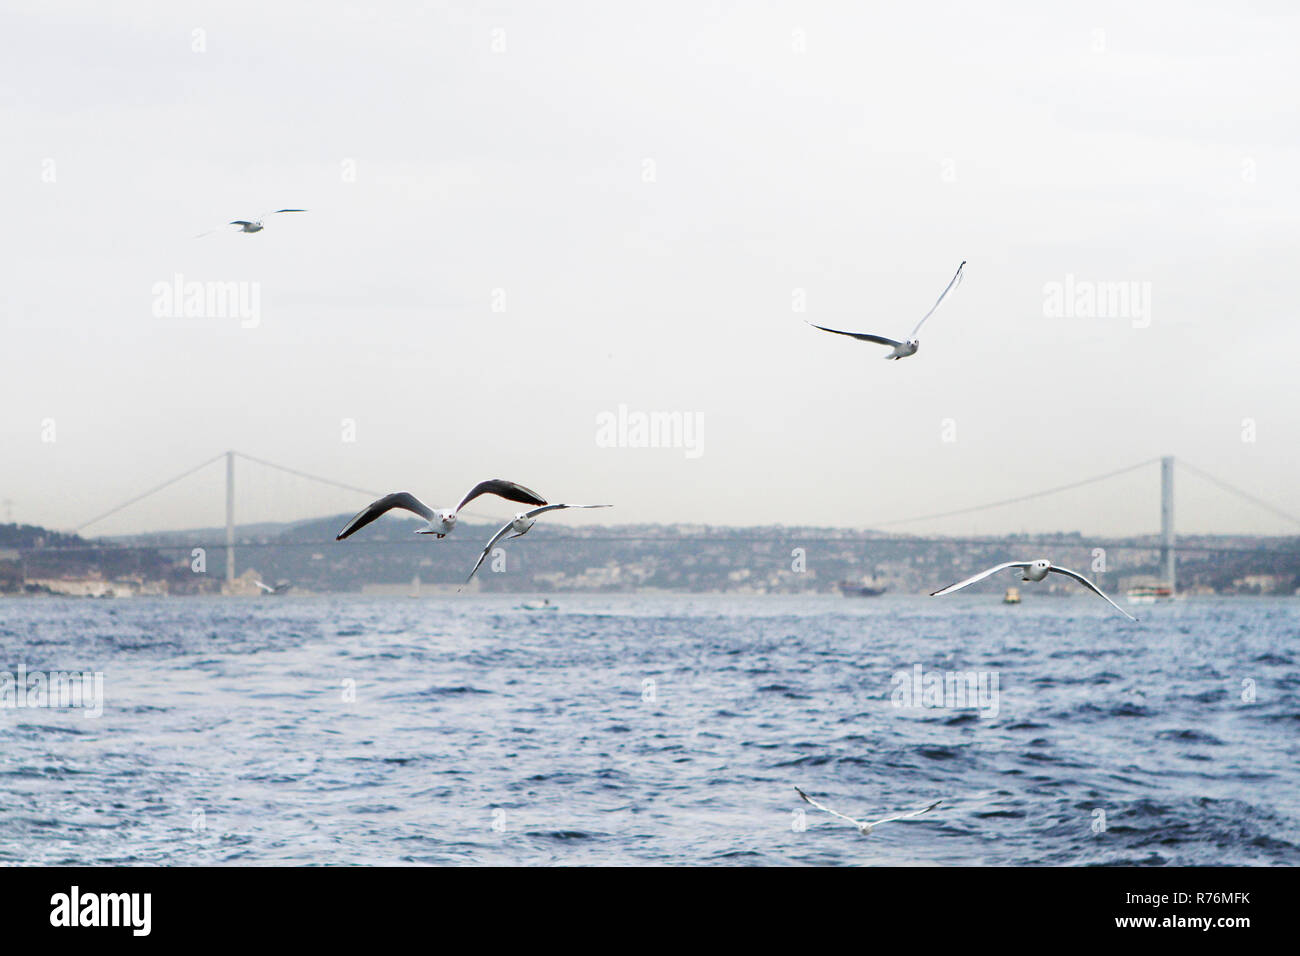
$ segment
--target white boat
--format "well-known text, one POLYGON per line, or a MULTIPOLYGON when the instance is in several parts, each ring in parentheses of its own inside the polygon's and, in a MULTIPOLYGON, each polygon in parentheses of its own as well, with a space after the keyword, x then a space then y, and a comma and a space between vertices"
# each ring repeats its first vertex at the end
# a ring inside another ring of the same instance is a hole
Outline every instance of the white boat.
POLYGON ((1174 600, 1173 588, 1163 585, 1132 586, 1126 593, 1128 603, 1135 605, 1152 605, 1160 602, 1174 600))
POLYGON ((558 606, 551 604, 548 598, 540 602, 534 601, 527 601, 519 606, 521 609, 533 611, 554 611, 558 610, 558 606))

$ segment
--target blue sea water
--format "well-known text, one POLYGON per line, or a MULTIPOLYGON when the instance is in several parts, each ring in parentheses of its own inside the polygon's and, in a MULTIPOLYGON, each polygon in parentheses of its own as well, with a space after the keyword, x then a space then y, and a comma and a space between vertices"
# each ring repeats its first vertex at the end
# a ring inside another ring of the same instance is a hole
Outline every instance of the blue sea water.
POLYGON ((555 613, 523 611, 519 596, 436 598, 284 597, 254 599, 0 600, 0 670, 90 670, 104 674, 103 715, 68 709, 0 708, 0 864, 995 864, 1300 864, 1300 600, 1194 599, 1139 610, 1143 625, 1129 624, 1096 598, 1034 596, 1028 588, 1024 605, 1005 608, 991 595, 916 597, 560 596, 555 613), (916 673, 972 672, 997 681, 996 714, 941 696, 938 707, 901 707, 899 675, 916 673), (932 814, 879 828, 869 837, 801 803, 793 787, 860 818, 943 799, 932 814))

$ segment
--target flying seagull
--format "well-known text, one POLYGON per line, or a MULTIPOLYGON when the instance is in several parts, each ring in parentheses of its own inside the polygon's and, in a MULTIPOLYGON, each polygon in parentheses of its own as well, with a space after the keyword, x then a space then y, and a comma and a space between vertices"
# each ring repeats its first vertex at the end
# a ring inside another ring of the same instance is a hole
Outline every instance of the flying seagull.
POLYGON ((920 343, 916 336, 922 326, 935 311, 946 296, 961 280, 966 261, 963 260, 953 278, 933 306, 918 323, 907 340, 902 342, 885 337, 867 333, 857 333, 838 330, 807 323, 817 329, 854 338, 863 341, 890 346, 892 351, 885 356, 886 360, 897 360, 914 354, 918 351, 920 343))
MULTIPOLYGON (((304 209, 290 208, 285 208, 270 211, 260 214, 257 218, 250 220, 235 220, 225 225, 232 226, 239 226, 238 232, 249 233, 261 232, 265 228, 264 221, 269 215, 284 213, 299 213, 309 211, 304 209)), ((212 229, 200 234, 195 238, 201 238, 218 230, 212 229)))
POLYGON ((337 535, 336 540, 343 540, 392 509, 403 509, 417 514, 428 522, 427 526, 416 530, 416 534, 432 534, 441 539, 455 528, 458 512, 470 502, 483 495, 491 494, 509 500, 532 505, 546 505, 547 501, 536 493, 516 483, 503 479, 492 479, 480 482, 471 489, 454 509, 431 509, 409 492, 399 492, 387 495, 375 501, 349 521, 337 535))
POLYGON ((1030 562, 1008 562, 1001 564, 954 584, 933 592, 931 596, 940 596, 963 588, 1008 568, 1018 569, 1023 572, 1022 580, 1026 582, 1043 580, 1051 572, 1062 574, 1080 583, 1103 598, 1122 614, 1131 620, 1136 621, 1134 617, 1120 607, 1091 581, 1074 571, 1054 565, 1046 559, 1038 559, 1030 562))
POLYGON ((882 824, 920 815, 933 810, 941 804, 942 800, 936 801, 922 808, 885 817, 869 822, 855 819, 824 806, 811 798, 799 788, 795 787, 802 799, 816 808, 853 824, 863 836, 869 836, 874 828, 882 824))
POLYGON ((559 503, 555 504, 547 504, 529 511, 518 513, 494 534, 482 551, 474 567, 467 578, 462 588, 470 582, 481 565, 499 541, 507 536, 511 538, 525 535, 536 522, 537 516, 550 511, 573 508, 606 508, 612 505, 575 505, 559 503), (508 534, 511 530, 515 534, 508 534))

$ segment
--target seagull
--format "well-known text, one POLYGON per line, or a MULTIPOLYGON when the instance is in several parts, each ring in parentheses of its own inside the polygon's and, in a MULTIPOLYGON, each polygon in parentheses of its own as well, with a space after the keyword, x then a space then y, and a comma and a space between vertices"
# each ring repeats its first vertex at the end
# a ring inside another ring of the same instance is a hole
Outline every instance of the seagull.
POLYGON ((519 512, 508 522, 494 534, 482 551, 474 567, 461 588, 468 584, 495 545, 506 536, 513 538, 526 534, 536 522, 537 516, 550 511, 573 508, 604 508, 612 506, 607 504, 595 505, 578 505, 555 503, 557 504, 547 504, 526 512, 519 512), (507 534, 512 531, 516 533, 507 534))
POLYGON ((882 824, 920 815, 933 810, 941 804, 942 800, 936 801, 922 808, 885 817, 869 822, 858 820, 824 806, 811 798, 799 788, 795 787, 801 798, 814 807, 853 824, 863 836, 869 836, 874 828, 882 824))
MULTIPOLYGON (((265 227, 264 220, 270 215, 284 213, 299 213, 309 211, 305 209, 289 208, 273 210, 260 214, 257 218, 250 220, 234 220, 225 225, 240 227, 237 231, 245 233, 254 233, 262 231, 265 227)), ((213 229, 200 234, 195 238, 201 238, 218 230, 213 229)))
POLYGON ((963 588, 1008 568, 1014 568, 1023 571, 1022 580, 1026 582, 1041 581, 1051 572, 1062 574, 1080 583, 1104 599, 1123 615, 1133 621, 1138 620, 1124 610, 1094 584, 1078 573, 1068 569, 1053 565, 1048 559, 1037 559, 1029 562, 1007 562, 996 566, 964 580, 933 592, 931 596, 940 596, 963 588))
POLYGON ((824 331, 849 336, 859 340, 890 346, 892 350, 884 359, 889 360, 897 360, 914 354, 918 351, 920 343, 916 336, 922 326, 952 289, 960 283, 966 261, 963 260, 953 278, 933 306, 918 323, 907 340, 902 342, 885 337, 867 333, 859 333, 837 330, 808 323, 814 328, 824 331))
POLYGON ((503 479, 491 479, 480 482, 471 489, 454 509, 431 509, 409 492, 398 492, 387 495, 375 501, 349 521, 337 535, 335 540, 343 540, 390 510, 397 508, 413 512, 426 520, 428 526, 415 530, 416 534, 432 534, 441 539, 454 529, 459 511, 476 498, 489 493, 513 501, 534 505, 546 505, 547 501, 536 493, 516 483, 503 479))

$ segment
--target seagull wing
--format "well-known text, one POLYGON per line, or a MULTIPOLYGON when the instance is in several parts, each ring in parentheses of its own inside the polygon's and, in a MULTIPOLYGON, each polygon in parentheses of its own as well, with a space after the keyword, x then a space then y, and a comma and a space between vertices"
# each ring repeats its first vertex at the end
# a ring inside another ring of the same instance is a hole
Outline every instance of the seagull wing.
POLYGON ((284 213, 296 213, 309 211, 305 209, 291 208, 283 208, 281 209, 273 210, 263 214, 266 215, 284 213))
MULTIPOLYGON (((492 538, 483 549, 474 567, 464 583, 468 584, 493 548, 511 529, 513 525, 513 519, 496 532, 492 538)), ((532 518, 550 511, 573 508, 596 508, 611 507, 611 505, 574 505, 557 503, 555 504, 547 504, 524 513, 525 518, 532 518)))
POLYGON ((953 278, 938 299, 934 305, 918 323, 909 337, 914 339, 922 326, 925 322, 937 309, 939 305, 950 291, 960 283, 966 262, 963 260, 953 278))
POLYGON ((543 506, 529 511, 525 513, 525 517, 534 517, 550 511, 565 509, 581 509, 604 508, 613 507, 609 504, 587 505, 578 505, 570 504, 556 503, 554 504, 547 504, 543 506))
POLYGON ((903 344, 895 340, 885 337, 867 333, 859 333, 843 331, 815 325, 816 324, 808 323, 813 328, 828 332, 848 336, 860 340, 893 347, 903 344))
POLYGON ((964 580, 931 593, 931 596, 940 596, 961 589, 1008 568, 1016 568, 1023 569, 1028 567, 1029 562, 1007 562, 988 569, 964 580))
POLYGON ((234 221, 220 224, 195 236, 195 238, 202 238, 218 232, 230 232, 238 230, 232 230, 228 227, 235 226, 242 226, 246 223, 243 221, 234 221))
POLYGON ((260 580, 253 582, 260 588, 265 591, 269 593, 273 593, 276 589, 266 584, 260 580))
POLYGON ((804 801, 818 809, 849 822, 858 827, 862 825, 860 821, 841 813, 821 804, 810 797, 799 788, 794 787, 804 801))
POLYGON ((508 522, 496 532, 483 549, 469 575, 466 579, 465 584, 470 582, 483 562, 497 544, 511 529, 513 525, 513 519, 508 522))
POLYGON ((1049 571, 1062 574, 1079 582, 1104 599, 1122 614, 1134 622, 1138 620, 1118 605, 1092 582, 1078 573, 1068 569, 1053 565, 1049 567, 1049 571))
POLYGON ((470 502, 480 496, 487 494, 495 495, 508 500, 534 505, 546 505, 547 501, 536 493, 516 483, 502 479, 490 479, 477 484, 468 492, 455 509, 457 513, 470 502))
POLYGON ((349 521, 336 537, 336 541, 344 539, 392 509, 403 509, 414 513, 430 521, 434 516, 434 511, 425 505, 409 492, 400 492, 387 495, 375 501, 349 521))
POLYGON ((939 800, 919 809, 904 812, 882 818, 871 822, 870 825, 873 828, 881 824, 917 816, 933 810, 941 804, 943 800, 939 800))

